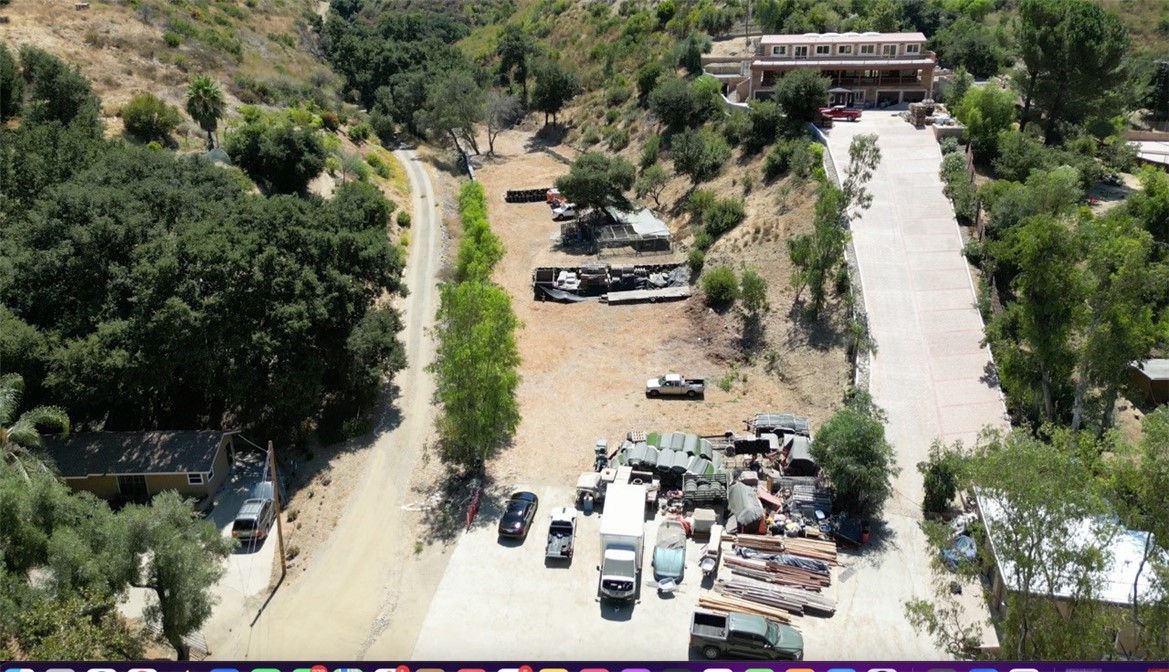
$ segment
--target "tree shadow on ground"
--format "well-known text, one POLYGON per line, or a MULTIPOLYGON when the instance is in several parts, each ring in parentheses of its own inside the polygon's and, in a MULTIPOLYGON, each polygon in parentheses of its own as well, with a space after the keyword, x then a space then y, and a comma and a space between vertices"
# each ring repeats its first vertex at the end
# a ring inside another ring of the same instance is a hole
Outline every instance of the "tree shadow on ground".
POLYGON ((888 551, 897 550, 897 533, 882 520, 872 520, 870 524, 870 535, 867 543, 855 546, 839 546, 838 555, 845 567, 838 580, 842 582, 851 577, 849 571, 854 567, 865 566, 879 568, 888 557, 888 551))
POLYGON ((983 372, 979 379, 984 384, 991 388, 998 388, 1000 385, 1000 379, 993 361, 987 361, 983 368, 983 372))
POLYGON ((816 319, 810 320, 805 317, 806 300, 802 299, 794 300, 788 311, 789 327, 787 335, 789 342, 806 345, 816 350, 825 351, 838 347, 847 346, 847 338, 841 307, 832 304, 826 305, 816 319))
POLYGON ((569 130, 567 126, 559 124, 545 124, 540 130, 530 136, 524 145, 524 149, 530 153, 539 152, 549 148, 561 145, 569 130))
POLYGON ((451 542, 470 529, 479 529, 496 525, 514 488, 508 485, 497 483, 490 474, 477 474, 467 471, 457 471, 441 476, 439 482, 425 489, 429 494, 426 502, 419 506, 423 514, 423 531, 419 540, 426 544, 451 542), (467 522, 468 510, 472 503, 477 484, 481 489, 478 508, 469 528, 467 522))

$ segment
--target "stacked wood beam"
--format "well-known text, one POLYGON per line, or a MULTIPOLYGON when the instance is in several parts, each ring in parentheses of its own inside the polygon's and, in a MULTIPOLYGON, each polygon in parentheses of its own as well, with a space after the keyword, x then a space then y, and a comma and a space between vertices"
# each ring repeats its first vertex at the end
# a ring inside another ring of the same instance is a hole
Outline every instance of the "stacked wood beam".
POLYGON ((739 612, 757 615, 785 624, 790 623, 791 618, 789 613, 783 609, 773 607, 756 602, 729 595, 722 595, 704 594, 699 597, 698 606, 705 609, 719 613, 739 612))
POLYGON ((770 553, 785 553, 804 557, 824 562, 830 565, 838 564, 837 560, 836 545, 832 542, 800 537, 784 537, 761 535, 740 534, 732 536, 724 536, 724 541, 728 540, 733 541, 734 545, 770 553))
POLYGON ((723 559, 724 565, 728 567, 733 574, 745 576, 768 583, 787 585, 814 591, 819 591, 824 587, 829 586, 831 582, 830 574, 801 568, 761 559, 748 559, 735 556, 728 556, 723 559))
POLYGON ((774 585, 750 579, 737 578, 727 582, 720 580, 714 589, 723 596, 732 596, 769 606, 784 609, 795 615, 814 614, 824 616, 832 616, 836 609, 835 600, 817 592, 795 588, 774 585))

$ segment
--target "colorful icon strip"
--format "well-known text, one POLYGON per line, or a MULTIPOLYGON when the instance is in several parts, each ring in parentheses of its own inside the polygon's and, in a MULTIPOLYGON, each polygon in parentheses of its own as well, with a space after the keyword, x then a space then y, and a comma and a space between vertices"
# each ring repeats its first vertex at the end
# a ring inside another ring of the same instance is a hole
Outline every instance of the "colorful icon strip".
POLYGON ((416 663, 387 666, 383 663, 364 663, 365 667, 344 667, 342 663, 306 665, 286 662, 228 666, 223 664, 177 663, 166 661, 156 661, 149 663, 13 663, 0 665, 0 672, 1169 672, 1169 664, 1140 662, 1050 663, 1003 663, 991 668, 985 663, 812 663, 803 662, 790 666, 779 663, 716 662, 709 665, 669 663, 643 664, 637 667, 620 664, 525 664, 505 667, 506 663, 416 663))

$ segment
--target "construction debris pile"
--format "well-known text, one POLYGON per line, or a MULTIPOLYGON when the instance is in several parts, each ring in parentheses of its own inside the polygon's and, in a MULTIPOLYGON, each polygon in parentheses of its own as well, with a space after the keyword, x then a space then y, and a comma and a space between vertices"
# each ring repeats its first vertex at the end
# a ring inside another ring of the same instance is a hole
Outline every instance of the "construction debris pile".
POLYGON ((689 284, 689 267, 679 263, 634 265, 612 265, 603 263, 569 267, 538 267, 533 271, 532 282, 535 299, 577 302, 595 298, 612 303, 618 303, 639 300, 662 300, 686 298, 692 293, 689 284))
POLYGON ((699 606, 717 611, 742 611, 759 615, 784 623, 790 622, 790 617, 807 615, 832 616, 836 608, 835 601, 820 592, 831 584, 831 568, 837 564, 835 545, 831 542, 802 538, 783 538, 760 535, 741 534, 722 538, 724 542, 732 544, 733 554, 724 558, 723 563, 737 578, 727 581, 719 579, 714 588, 716 594, 700 596, 699 606))

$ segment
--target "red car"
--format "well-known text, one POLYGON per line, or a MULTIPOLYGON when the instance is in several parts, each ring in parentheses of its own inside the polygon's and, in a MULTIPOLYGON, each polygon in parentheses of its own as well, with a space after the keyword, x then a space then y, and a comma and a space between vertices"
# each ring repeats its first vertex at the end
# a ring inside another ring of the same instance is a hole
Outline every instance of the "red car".
POLYGON ((859 121, 862 115, 862 111, 857 108, 850 108, 842 105, 820 108, 820 114, 825 117, 837 120, 859 121))

